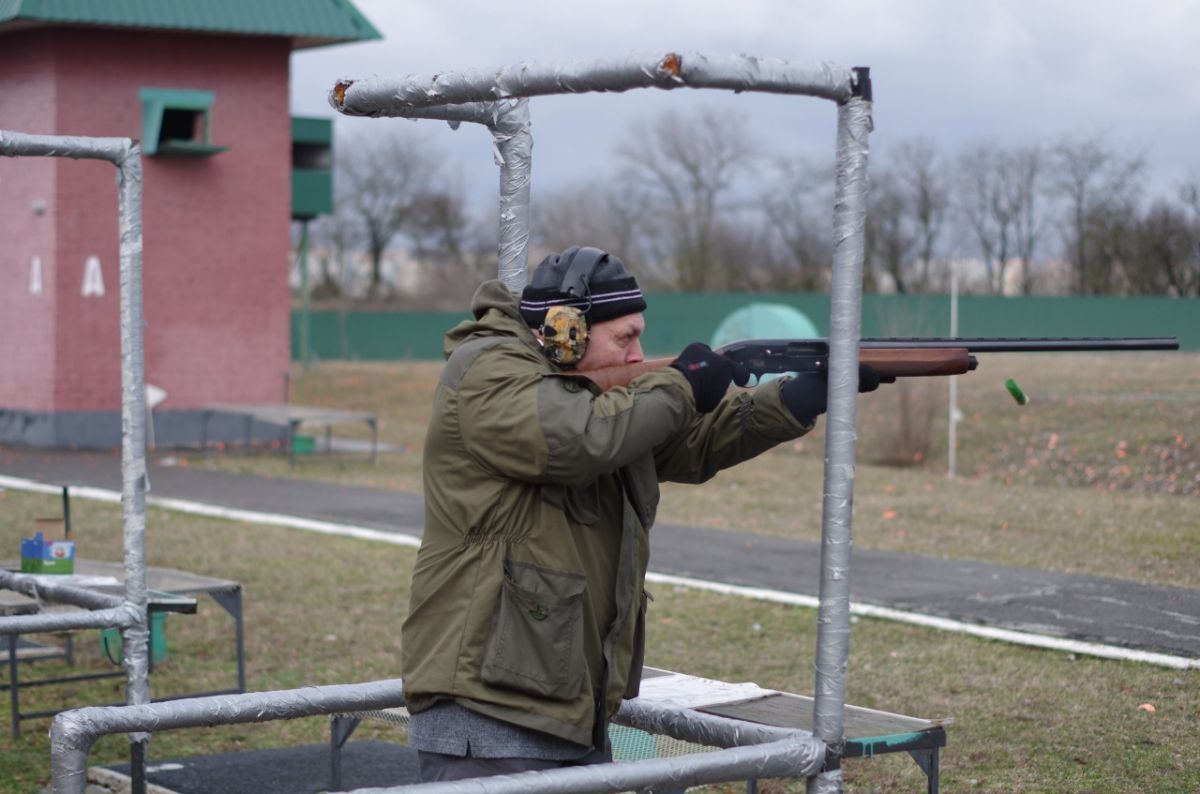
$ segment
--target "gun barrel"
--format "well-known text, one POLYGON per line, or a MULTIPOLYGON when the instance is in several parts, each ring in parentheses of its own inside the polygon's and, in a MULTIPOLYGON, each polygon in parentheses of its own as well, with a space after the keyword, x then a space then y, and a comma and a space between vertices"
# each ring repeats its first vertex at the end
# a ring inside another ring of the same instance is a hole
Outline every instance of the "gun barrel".
POLYGON ((1041 352, 1066 351, 1179 350, 1177 337, 1093 337, 1037 338, 1010 337, 1004 338, 926 338, 863 338, 860 345, 864 348, 884 349, 891 348, 965 348, 971 352, 1041 352))

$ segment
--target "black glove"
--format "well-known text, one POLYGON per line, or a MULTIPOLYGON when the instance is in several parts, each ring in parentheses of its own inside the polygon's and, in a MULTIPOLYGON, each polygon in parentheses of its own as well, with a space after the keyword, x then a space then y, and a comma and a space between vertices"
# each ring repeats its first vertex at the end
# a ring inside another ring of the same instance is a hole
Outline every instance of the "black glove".
MULTIPOLYGON (((802 372, 785 382, 780 391, 782 401, 801 424, 808 425, 827 410, 827 393, 828 387, 826 371, 816 372, 802 372)), ((879 374, 868 365, 859 364, 859 393, 873 392, 879 387, 881 380, 879 374)))
POLYGON ((731 382, 743 387, 749 380, 750 373, 743 365, 712 351, 706 344, 695 342, 688 345, 679 356, 670 366, 680 371, 688 381, 692 390, 697 411, 701 413, 711 412, 718 405, 728 389, 731 382))

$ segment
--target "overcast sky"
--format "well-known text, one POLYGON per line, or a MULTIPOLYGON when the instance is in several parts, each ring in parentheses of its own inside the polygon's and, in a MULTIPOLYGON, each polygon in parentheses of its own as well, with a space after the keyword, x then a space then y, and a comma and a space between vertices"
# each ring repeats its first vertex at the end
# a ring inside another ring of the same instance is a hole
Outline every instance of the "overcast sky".
MULTIPOLYGON (((949 154, 965 141, 986 140, 1007 144, 1054 140, 1064 135, 1105 135, 1115 147, 1146 156, 1155 192, 1172 191, 1177 180, 1200 172, 1200 0, 910 0, 839 2, 832 0, 644 0, 513 0, 503 3, 480 0, 354 0, 384 37, 382 41, 300 51, 292 59, 292 106, 296 114, 331 116, 325 93, 338 78, 437 73, 531 62, 543 64, 591 60, 629 53, 701 52, 707 54, 743 53, 804 63, 819 61, 872 67, 875 100, 872 145, 878 161, 895 142, 924 135, 949 154)), ((539 190, 606 175, 613 144, 638 118, 652 118, 662 109, 714 106, 743 115, 770 150, 832 159, 836 115, 831 103, 813 98, 648 89, 625 94, 534 98, 531 104, 534 132, 534 201, 539 190)), ((497 175, 486 130, 465 126, 454 133, 440 122, 339 118, 338 136, 398 125, 419 129, 442 148, 476 204, 482 194, 495 196, 497 175)))

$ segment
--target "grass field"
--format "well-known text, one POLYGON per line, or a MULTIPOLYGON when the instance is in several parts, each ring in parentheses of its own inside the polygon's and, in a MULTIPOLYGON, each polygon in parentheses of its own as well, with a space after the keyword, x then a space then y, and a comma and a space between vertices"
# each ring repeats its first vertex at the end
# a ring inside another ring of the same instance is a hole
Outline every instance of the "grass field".
MULTIPOLYGON (((944 380, 909 390, 906 411, 894 386, 862 399, 854 533, 856 546, 1026 565, 1196 588, 1200 555, 1200 356, 1159 354, 1142 356, 992 356, 960 384, 959 472, 955 480, 945 478, 944 380), (1024 409, 1015 405, 1001 384, 1015 377, 1033 400, 1024 409), (919 465, 881 465, 876 461, 916 459, 919 465)), ((1200 790, 1200 674, 1015 647, 865 619, 854 626, 846 696, 858 705, 950 720, 942 777, 945 791, 1187 792, 1200 790)), ((150 510, 147 523, 149 562, 242 581, 245 585, 249 684, 254 689, 373 680, 398 675, 398 625, 406 607, 411 551, 391 546, 150 510)), ((662 587, 651 610, 648 661, 660 667, 810 694, 816 615, 809 610, 662 587)), ((377 412, 384 440, 402 447, 371 468, 359 457, 306 456, 295 476, 418 491, 421 447, 437 365, 404 364, 327 364, 294 373, 293 401, 377 412)), ((814 539, 819 538, 822 440, 819 432, 726 473, 701 488, 666 486, 659 520, 814 539)), ((234 670, 228 618, 211 603, 201 603, 201 615, 170 619, 171 659, 154 674, 157 694, 227 686, 234 670)), ((328 740, 325 720, 155 733, 153 758, 328 740)), ((0 791, 32 791, 49 776, 44 724, 32 723, 19 743, 0 739, 0 791)), ((923 777, 906 756, 849 763, 850 791, 923 790, 923 777)), ((120 558, 119 509, 80 501, 76 520, 89 558, 120 558)), ((13 549, 34 516, 55 513, 54 498, 0 492, 0 547, 13 549)), ((171 454, 179 465, 287 476, 286 458, 278 454, 171 454)), ((122 681, 30 690, 29 708, 119 701, 122 681)), ((122 761, 125 738, 100 741, 93 761, 122 761)), ((99 669, 106 664, 94 653, 79 664, 99 669)), ((374 727, 362 735, 389 735, 374 727)))
MULTIPOLYGON (((1138 664, 1079 658, 865 619, 855 623, 847 682, 851 703, 950 721, 942 777, 945 791, 1188 792, 1200 790, 1200 671, 1180 672, 1138 664)), ((153 509, 146 514, 149 562, 237 580, 244 584, 249 684, 252 690, 364 681, 396 676, 399 644, 396 628, 407 602, 412 550, 388 545, 194 517, 153 509)), ((814 611, 675 588, 657 588, 650 620, 648 659, 654 665, 732 681, 754 680, 763 686, 810 694, 815 636, 814 611)), ((157 695, 228 686, 234 671, 229 618, 211 602, 201 601, 199 615, 169 618, 170 659, 153 674, 152 691, 157 695)), ((151 758, 327 741, 328 721, 317 719, 154 733, 151 758)), ((46 721, 28 723, 20 741, 0 737, 0 792, 34 792, 49 776, 46 721)), ((906 755, 847 762, 848 791, 923 791, 923 777, 906 755)), ((120 513, 116 506, 80 501, 74 513, 78 536, 91 557, 116 560, 120 555, 120 513)), ((30 709, 120 701, 121 679, 23 691, 23 707, 30 709)), ((0 492, 0 547, 10 547, 33 517, 55 511, 53 496, 0 492)), ((127 741, 121 736, 100 740, 92 754, 93 764, 125 761, 127 741)), ((112 669, 81 636, 80 668, 112 669)), ((804 791, 799 784, 765 783, 761 791, 804 791)), ((388 729, 368 726, 355 737, 389 737, 388 729)), ((62 670, 58 665, 37 664, 39 675, 62 670)))

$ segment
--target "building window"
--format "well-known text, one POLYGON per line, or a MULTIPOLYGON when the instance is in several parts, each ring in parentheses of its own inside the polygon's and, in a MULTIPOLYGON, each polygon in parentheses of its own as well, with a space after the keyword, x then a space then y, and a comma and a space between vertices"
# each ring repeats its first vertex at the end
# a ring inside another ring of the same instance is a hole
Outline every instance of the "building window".
POLYGON ((142 144, 144 155, 156 156, 207 157, 225 150, 229 147, 213 146, 210 139, 211 113, 214 97, 212 92, 190 90, 143 88, 139 93, 143 106, 143 127, 142 144))

